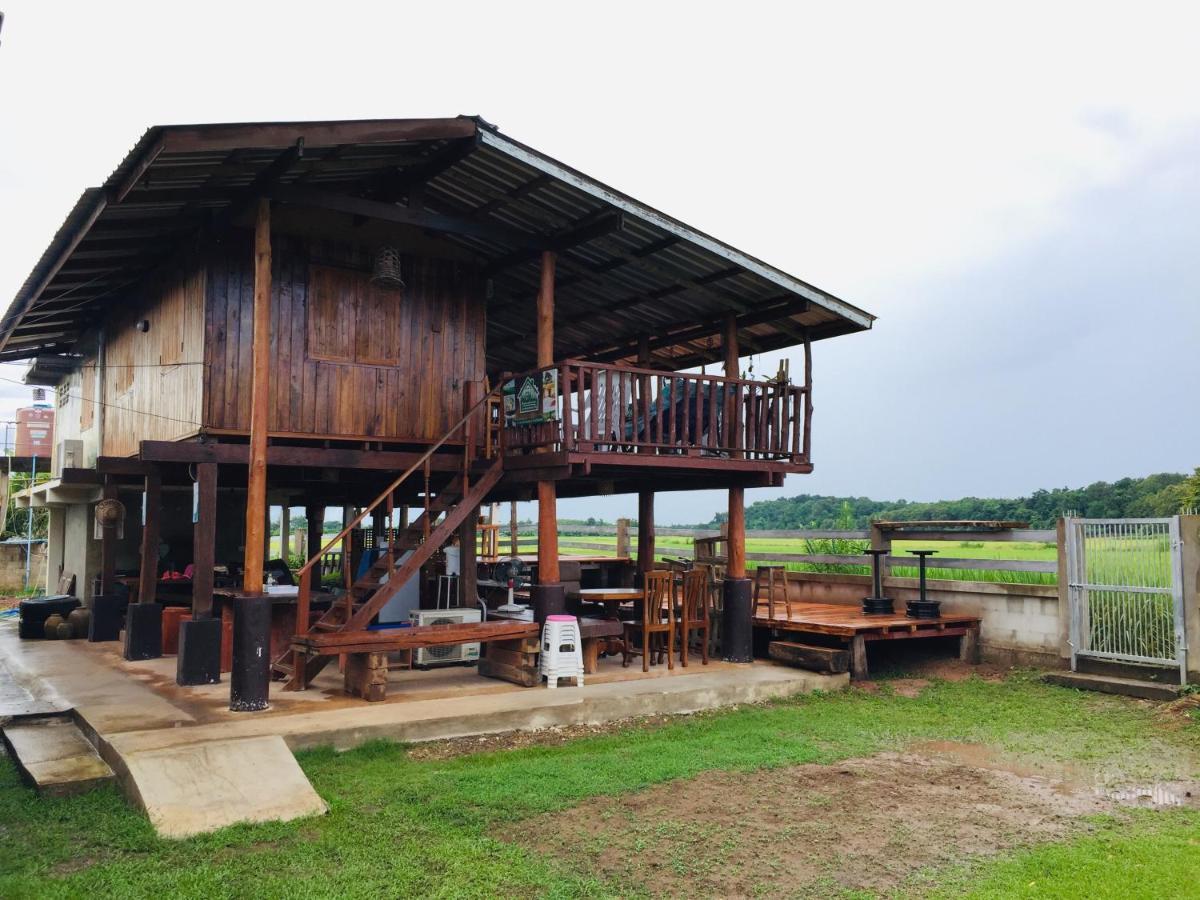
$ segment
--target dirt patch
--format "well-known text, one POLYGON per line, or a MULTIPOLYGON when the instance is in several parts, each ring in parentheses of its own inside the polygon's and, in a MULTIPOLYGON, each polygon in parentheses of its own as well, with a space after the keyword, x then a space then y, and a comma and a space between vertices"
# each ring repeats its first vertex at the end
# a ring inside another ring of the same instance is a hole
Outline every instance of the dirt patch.
POLYGON ((1080 826, 1079 816, 1118 809, 1123 798, 1079 787, 1070 779, 1007 770, 994 756, 964 763, 971 752, 964 745, 851 760, 834 766, 805 765, 748 773, 711 772, 624 797, 604 799, 528 823, 532 847, 615 884, 643 887, 655 895, 699 894, 703 896, 800 895, 895 889, 921 868, 957 863, 1031 843, 1058 839, 1080 826))

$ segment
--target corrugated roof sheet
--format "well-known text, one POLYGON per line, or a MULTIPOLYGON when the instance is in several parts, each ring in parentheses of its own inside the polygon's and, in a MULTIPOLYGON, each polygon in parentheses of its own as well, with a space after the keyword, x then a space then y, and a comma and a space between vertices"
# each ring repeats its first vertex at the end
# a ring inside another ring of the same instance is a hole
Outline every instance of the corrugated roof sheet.
POLYGON ((559 250, 556 283, 556 355, 632 362, 640 335, 649 339, 656 363, 681 369, 721 358, 713 340, 729 312, 738 315, 743 352, 759 352, 869 328, 874 317, 838 298, 689 227, 499 133, 480 118, 451 119, 239 124, 153 127, 146 132, 102 187, 85 191, 13 301, 0 326, 0 360, 71 351, 76 341, 155 266, 203 229, 236 224, 235 214, 251 193, 306 189, 394 202, 400 196, 423 211, 475 223, 474 232, 441 235, 476 257, 494 281, 488 308, 489 361, 497 368, 523 369, 533 364, 534 308, 539 276, 538 255, 529 244, 559 250))

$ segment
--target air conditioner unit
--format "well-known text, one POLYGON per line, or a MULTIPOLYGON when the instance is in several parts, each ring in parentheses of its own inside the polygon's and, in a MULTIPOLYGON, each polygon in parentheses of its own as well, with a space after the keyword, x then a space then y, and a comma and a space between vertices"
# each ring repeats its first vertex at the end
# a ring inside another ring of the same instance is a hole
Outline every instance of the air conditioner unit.
MULTIPOLYGON (((442 645, 417 649, 413 663, 417 666, 441 665, 477 661, 480 655, 480 644, 475 642, 456 645, 442 645)), ((481 610, 472 608, 458 608, 435 610, 411 610, 410 621, 412 625, 424 625, 477 623, 481 621, 481 610)))
POLYGON ((66 439, 59 442, 58 451, 54 459, 53 475, 60 477, 64 468, 79 468, 84 467, 83 450, 83 441, 79 439, 66 439))

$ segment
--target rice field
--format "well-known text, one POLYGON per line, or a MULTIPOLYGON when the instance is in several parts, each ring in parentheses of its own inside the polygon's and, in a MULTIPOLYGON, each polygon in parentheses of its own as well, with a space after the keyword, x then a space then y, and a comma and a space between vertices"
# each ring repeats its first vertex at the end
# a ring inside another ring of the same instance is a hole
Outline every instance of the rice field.
MULTIPOLYGON (((769 556, 777 553, 785 559, 751 559, 749 565, 782 565, 791 571, 870 575, 869 565, 806 563, 787 560, 787 556, 806 554, 857 554, 869 543, 864 540, 777 538, 750 538, 746 540, 748 554, 769 556)), ((1019 560, 1054 561, 1058 558, 1056 544, 1047 542, 898 541, 893 544, 893 556, 904 556, 908 550, 932 549, 947 557, 987 560, 1019 560)), ((930 569, 926 572, 929 578, 934 579, 1053 585, 1058 582, 1054 573, 1001 571, 993 569, 930 569)), ((615 555, 616 537, 604 535, 560 535, 560 548, 565 552, 574 552, 583 555, 615 555)), ((679 557, 684 550, 690 551, 693 543, 691 537, 659 536, 656 540, 656 557, 661 560, 679 557)), ((536 537, 531 535, 520 535, 520 552, 536 553, 536 537)), ((916 565, 911 567, 893 566, 893 574, 902 577, 917 577, 916 565)))

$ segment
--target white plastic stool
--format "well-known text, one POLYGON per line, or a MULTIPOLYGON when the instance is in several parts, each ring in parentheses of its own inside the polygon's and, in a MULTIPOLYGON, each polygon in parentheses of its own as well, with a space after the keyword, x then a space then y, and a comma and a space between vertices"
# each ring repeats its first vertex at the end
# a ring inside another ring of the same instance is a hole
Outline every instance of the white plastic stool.
POLYGON ((578 686, 584 686, 584 674, 582 652, 577 618, 566 615, 549 615, 546 621, 543 630, 540 660, 540 674, 546 678, 548 688, 557 688, 559 678, 575 678, 578 686))

